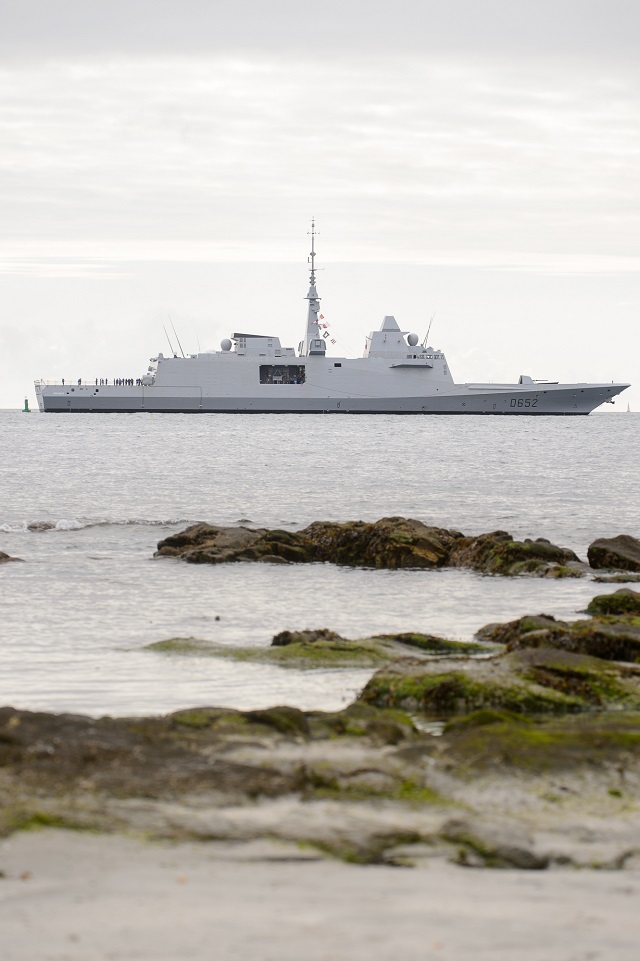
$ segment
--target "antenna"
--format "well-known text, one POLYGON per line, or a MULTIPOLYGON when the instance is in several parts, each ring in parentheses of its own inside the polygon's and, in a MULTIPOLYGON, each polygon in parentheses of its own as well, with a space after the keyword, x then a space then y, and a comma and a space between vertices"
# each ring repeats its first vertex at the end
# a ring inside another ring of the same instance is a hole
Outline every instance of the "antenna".
POLYGON ((163 329, 170 347, 171 352, 175 358, 177 355, 169 338, 165 325, 163 323, 163 329))
POLYGON ((431 327, 436 314, 435 310, 430 319, 427 331, 422 346, 427 348, 428 344, 428 340, 431 327))
POLYGON ((201 352, 201 347, 197 331, 197 330, 194 326, 194 330, 196 338, 197 345, 198 347, 198 351, 201 352))
POLYGON ((168 315, 169 319, 175 336, 179 346, 183 358, 185 358, 185 355, 183 350, 173 322, 169 314, 168 315))
POLYGON ((315 218, 312 217, 311 229, 308 233, 312 238, 312 248, 310 253, 308 262, 311 264, 310 283, 311 286, 315 286, 316 281, 315 276, 315 236, 317 235, 315 229, 315 218))

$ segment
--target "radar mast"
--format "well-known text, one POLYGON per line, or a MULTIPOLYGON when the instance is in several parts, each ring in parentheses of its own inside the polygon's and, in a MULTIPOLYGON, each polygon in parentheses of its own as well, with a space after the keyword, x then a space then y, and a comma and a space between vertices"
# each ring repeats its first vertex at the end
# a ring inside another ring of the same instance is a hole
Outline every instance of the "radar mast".
POLYGON ((307 324, 305 338, 299 348, 301 356, 324 356, 326 352, 326 341, 321 335, 319 321, 320 299, 316 291, 315 244, 315 218, 312 218, 310 234, 312 239, 311 250, 309 255, 310 271, 310 286, 306 298, 309 304, 308 309, 307 324))

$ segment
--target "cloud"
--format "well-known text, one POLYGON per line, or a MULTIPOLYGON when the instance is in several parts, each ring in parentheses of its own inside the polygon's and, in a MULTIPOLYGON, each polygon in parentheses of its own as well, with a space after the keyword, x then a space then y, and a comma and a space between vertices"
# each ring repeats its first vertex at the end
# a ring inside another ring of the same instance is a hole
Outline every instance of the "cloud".
POLYGON ((639 214, 637 169, 640 156, 640 127, 633 84, 613 72, 599 76, 563 66, 541 70, 451 61, 389 60, 384 75, 373 60, 334 64, 313 76, 303 60, 217 58, 191 60, 171 58, 6 66, 0 75, 4 96, 0 113, 0 254, 7 270, 71 260, 81 269, 89 259, 111 264, 123 260, 292 260, 298 257, 300 229, 313 212, 330 232, 334 259, 473 264, 555 270, 635 270, 639 214))

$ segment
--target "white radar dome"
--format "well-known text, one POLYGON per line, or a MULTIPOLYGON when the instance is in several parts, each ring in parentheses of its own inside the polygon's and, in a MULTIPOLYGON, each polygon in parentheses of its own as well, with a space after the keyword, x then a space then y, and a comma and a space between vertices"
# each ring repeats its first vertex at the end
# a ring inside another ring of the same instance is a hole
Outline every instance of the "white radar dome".
POLYGON ((414 333, 410 333, 407 338, 409 346, 414 347, 417 345, 418 341, 418 335, 414 333))
POLYGON ((229 338, 224 338, 221 342, 221 347, 222 351, 227 352, 231 350, 232 346, 232 342, 229 338))

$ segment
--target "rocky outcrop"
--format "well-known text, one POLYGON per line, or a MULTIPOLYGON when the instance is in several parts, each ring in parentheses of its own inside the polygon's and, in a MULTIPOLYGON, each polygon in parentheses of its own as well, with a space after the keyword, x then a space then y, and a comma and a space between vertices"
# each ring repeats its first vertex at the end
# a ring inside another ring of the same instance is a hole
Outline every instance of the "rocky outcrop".
POLYGON ((324 562, 357 567, 394 569, 436 569, 444 566, 465 567, 491 574, 533 574, 539 576, 581 576, 581 570, 569 566, 580 562, 571 550, 557 547, 544 540, 517 542, 507 532, 499 531, 470 538, 459 532, 425 525, 421 521, 391 516, 372 523, 359 521, 342 523, 316 522, 298 532, 265 529, 227 528, 201 523, 159 542, 156 556, 179 557, 191 563, 219 563, 239 561, 251 561, 299 563, 324 562))
POLYGON ((353 862, 411 864, 422 859, 446 858, 460 865, 536 869, 558 865, 621 868, 639 863, 640 713, 600 711, 539 720, 488 708, 450 720, 439 738, 420 731, 405 714, 358 703, 338 713, 306 712, 286 707, 241 712, 212 707, 183 710, 162 718, 95 718, 0 709, 0 834, 49 826, 80 830, 133 832, 149 838, 238 841, 265 838, 290 842, 353 862))
POLYGON ((600 538, 594 541, 588 548, 588 560, 591 567, 595 569, 610 568, 634 572, 640 572, 640 540, 629 535, 621 535, 611 538, 600 538))
POLYGON ((368 682, 359 699, 378 707, 417 711, 435 717, 462 715, 477 711, 495 710, 528 715, 558 714, 619 707, 640 710, 640 671, 634 665, 640 661, 640 594, 624 588, 614 593, 595 597, 588 606, 591 618, 570 622, 560 621, 549 615, 526 616, 511 622, 487 625, 476 634, 477 639, 502 648, 502 652, 489 659, 468 659, 461 663, 403 659, 383 666, 368 682))
POLYGON ((317 852, 354 862, 411 864, 425 858, 444 857, 460 865, 536 869, 565 865, 618 868, 640 865, 640 668, 604 658, 635 658, 636 595, 624 590, 600 600, 597 616, 567 624, 544 614, 486 628, 480 633, 501 644, 489 658, 467 656, 443 639, 423 634, 403 634, 352 642, 326 629, 279 633, 269 650, 276 653, 338 650, 371 642, 371 650, 391 661, 375 673, 356 702, 340 712, 303 711, 288 705, 245 711, 200 706, 161 717, 99 718, 0 709, 0 833, 51 826, 88 830, 133 832, 156 838, 245 840, 267 838, 312 846, 317 852), (600 631, 600 658, 584 654, 600 631), (619 605, 632 613, 609 613, 619 605))

